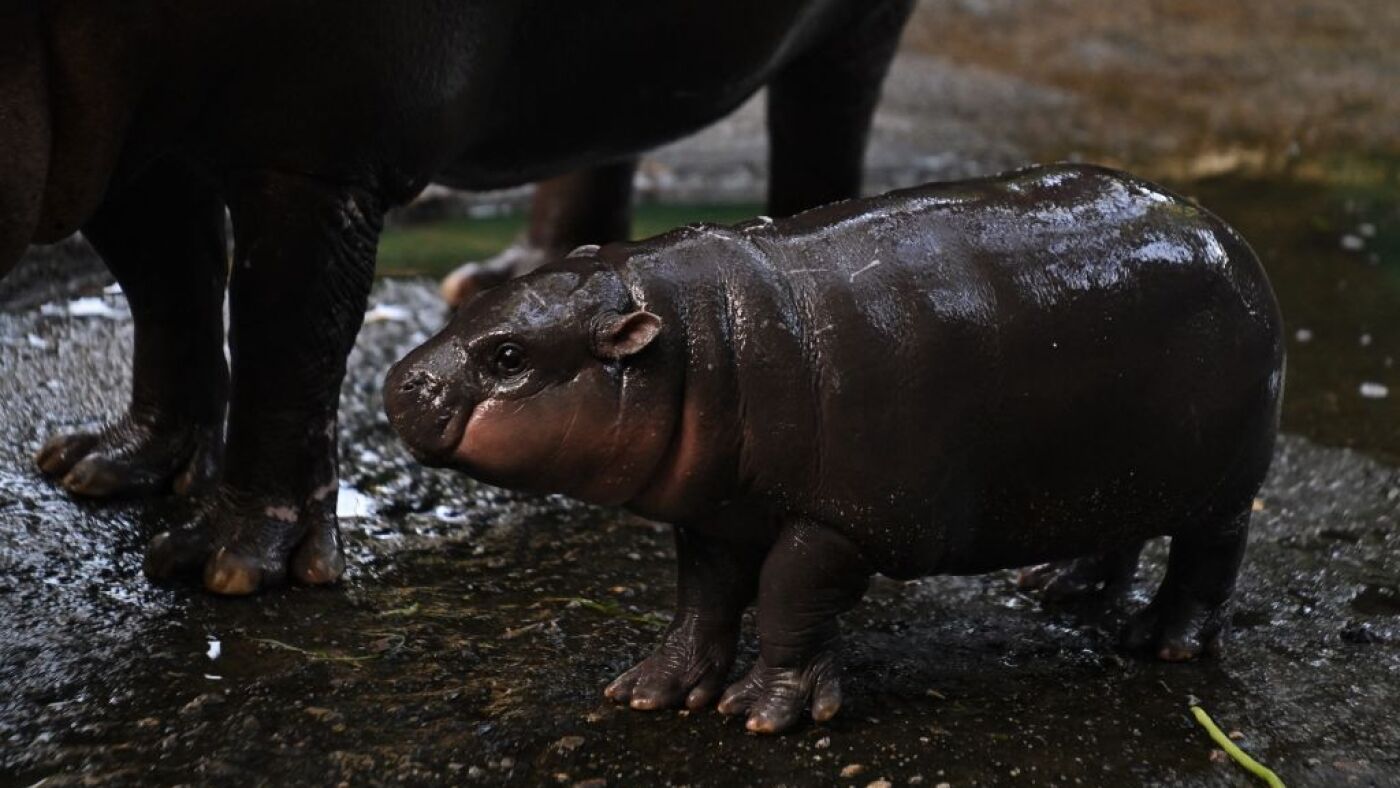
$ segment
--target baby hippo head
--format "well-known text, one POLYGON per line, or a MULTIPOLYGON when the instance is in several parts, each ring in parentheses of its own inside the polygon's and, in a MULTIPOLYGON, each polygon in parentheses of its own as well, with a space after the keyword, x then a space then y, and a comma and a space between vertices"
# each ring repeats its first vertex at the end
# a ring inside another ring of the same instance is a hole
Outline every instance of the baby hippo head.
POLYGON ((646 487, 663 458, 672 431, 679 388, 678 373, 666 374, 663 319, 637 306, 619 276, 594 258, 573 258, 491 289, 461 307, 446 328, 393 366, 384 385, 385 407, 391 423, 418 460, 429 465, 454 467, 493 485, 539 492, 558 492, 596 503, 624 504, 646 487))

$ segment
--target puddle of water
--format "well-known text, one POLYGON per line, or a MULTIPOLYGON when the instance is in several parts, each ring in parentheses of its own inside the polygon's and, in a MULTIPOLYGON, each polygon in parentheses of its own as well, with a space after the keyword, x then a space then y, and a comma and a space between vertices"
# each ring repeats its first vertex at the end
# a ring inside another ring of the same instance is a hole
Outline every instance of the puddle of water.
POLYGON ((1338 161, 1308 167, 1305 180, 1216 178, 1179 187, 1239 229, 1263 260, 1279 299, 1289 339, 1283 428, 1332 445, 1352 447, 1400 464, 1400 363, 1400 159, 1338 161))
POLYGON ((1400 587, 1393 585, 1384 585, 1368 584, 1350 601, 1351 608, 1357 612, 1365 615, 1386 616, 1400 616, 1400 587))

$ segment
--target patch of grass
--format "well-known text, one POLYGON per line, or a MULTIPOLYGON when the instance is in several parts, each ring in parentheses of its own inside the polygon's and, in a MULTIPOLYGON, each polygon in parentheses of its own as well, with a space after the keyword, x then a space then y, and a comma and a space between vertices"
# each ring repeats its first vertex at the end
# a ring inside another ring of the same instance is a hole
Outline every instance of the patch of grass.
MULTIPOLYGON (((524 231, 526 217, 521 214, 477 219, 461 218, 430 223, 391 227, 385 230, 381 239, 378 258, 378 273, 382 276, 416 276, 441 277, 461 263, 470 260, 483 260, 501 251, 524 231)), ((648 204, 638 206, 635 212, 633 238, 646 238, 688 223, 701 222, 728 224, 751 218, 764 212, 762 206, 755 204, 698 204, 668 205, 648 204)))

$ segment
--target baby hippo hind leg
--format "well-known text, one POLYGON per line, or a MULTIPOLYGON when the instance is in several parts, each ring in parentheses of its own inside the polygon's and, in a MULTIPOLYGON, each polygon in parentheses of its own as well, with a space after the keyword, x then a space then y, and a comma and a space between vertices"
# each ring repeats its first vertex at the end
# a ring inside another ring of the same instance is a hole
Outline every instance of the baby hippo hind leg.
POLYGON ((127 412, 101 429, 58 434, 49 439, 34 458, 38 467, 75 495, 98 497, 166 492, 195 494, 209 490, 216 482, 223 453, 223 431, 229 374, 225 363, 222 304, 227 273, 223 204, 209 186, 175 162, 164 162, 108 199, 83 231, 120 283, 131 309, 135 329, 132 392, 127 412))
POLYGON ((1234 588, 1246 546, 1250 511, 1246 509, 1222 524, 1174 535, 1171 542, 1166 576, 1150 604, 1131 619, 1124 632, 1123 641, 1128 649, 1152 654, 1164 661, 1187 661, 1207 652, 1216 653, 1227 623, 1228 604, 1234 588))
POLYGON ((675 531, 678 572, 677 604, 673 619, 655 652, 615 679, 603 692, 608 698, 640 710, 656 710, 683 705, 694 710, 709 705, 718 696, 733 664, 742 613, 754 596, 764 551, 762 545, 730 542, 678 526, 675 531))
POLYGON ((1038 590, 1043 601, 1052 604, 1096 597, 1106 600, 1118 599, 1129 590, 1136 576, 1140 555, 1146 543, 1140 542, 1120 549, 1033 567, 1021 571, 1017 579, 1017 586, 1024 590, 1038 590))
POLYGON ((867 590, 872 572, 856 545, 835 529, 805 520, 787 524, 762 566, 758 602, 759 658, 745 677, 728 687, 718 707, 723 714, 747 716, 746 729, 761 733, 779 733, 795 725, 810 702, 812 719, 820 722, 831 719, 841 706, 840 667, 837 653, 839 634, 838 615, 854 607, 867 590))

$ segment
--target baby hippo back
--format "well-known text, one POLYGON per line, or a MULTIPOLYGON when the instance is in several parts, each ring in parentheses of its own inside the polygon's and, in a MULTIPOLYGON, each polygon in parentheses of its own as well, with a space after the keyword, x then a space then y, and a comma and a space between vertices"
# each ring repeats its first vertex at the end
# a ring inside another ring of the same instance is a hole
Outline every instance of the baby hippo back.
POLYGON ((1266 278, 1248 246, 1228 226, 1190 202, 1120 173, 1078 165, 1029 169, 999 178, 923 187, 811 211, 788 220, 750 222, 730 230, 696 226, 630 248, 620 267, 648 308, 675 316, 686 332, 685 412, 707 414, 710 429, 694 431, 710 462, 687 478, 700 501, 749 495, 842 529, 881 571, 895 576, 974 571, 1082 554, 1133 538, 1147 538, 1255 491, 1271 454, 1282 382, 1281 320, 1266 278))

